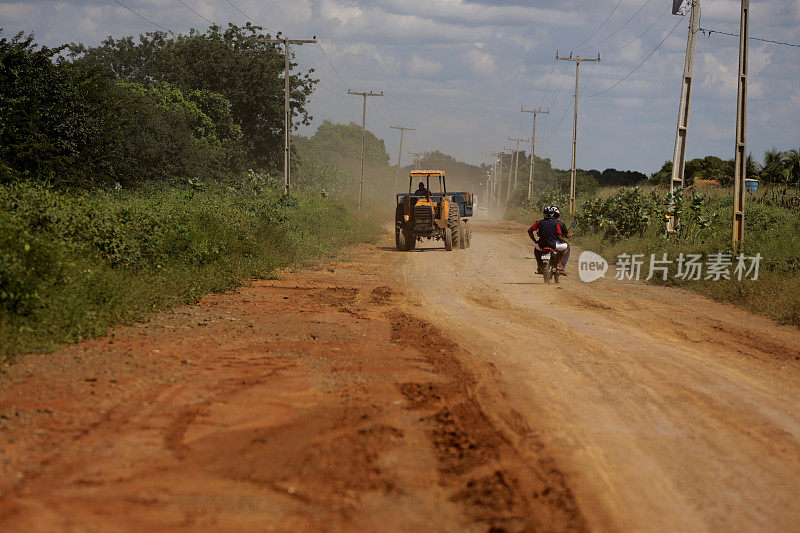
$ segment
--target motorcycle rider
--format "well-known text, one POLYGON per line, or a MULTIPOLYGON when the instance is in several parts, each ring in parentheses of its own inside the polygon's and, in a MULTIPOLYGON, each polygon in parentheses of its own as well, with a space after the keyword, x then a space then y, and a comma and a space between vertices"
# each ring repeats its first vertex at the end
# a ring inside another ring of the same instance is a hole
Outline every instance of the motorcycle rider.
POLYGON ((541 258, 542 252, 542 248, 549 248, 559 253, 559 270, 562 275, 566 275, 565 269, 566 261, 569 255, 569 245, 566 239, 572 236, 563 221, 559 219, 560 215, 560 209, 556 206, 548 206, 543 209, 544 219, 533 223, 528 230, 529 236, 536 246, 534 252, 538 268, 537 273, 540 274, 544 272, 544 264, 541 258))
POLYGON ((555 205, 549 207, 550 208, 553 218, 558 220, 561 230, 559 237, 560 242, 557 245, 557 250, 561 255, 561 260, 559 270, 561 275, 566 275, 566 264, 569 258, 571 249, 568 239, 574 235, 569 230, 569 229, 564 221, 560 219, 560 209, 555 205))

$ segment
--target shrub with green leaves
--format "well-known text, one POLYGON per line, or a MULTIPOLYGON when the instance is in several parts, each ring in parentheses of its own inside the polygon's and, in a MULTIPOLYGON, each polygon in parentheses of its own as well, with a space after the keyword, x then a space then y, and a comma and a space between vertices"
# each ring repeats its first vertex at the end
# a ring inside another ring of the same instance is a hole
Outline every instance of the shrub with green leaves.
POLYGON ((82 192, 56 190, 35 182, 21 182, 0 186, 0 361, 4 355, 47 346, 52 342, 74 341, 103 333, 110 325, 138 319, 152 311, 195 300, 207 292, 227 290, 248 279, 266 276, 274 269, 311 258, 333 255, 344 245, 373 240, 381 230, 377 224, 352 214, 342 202, 316 194, 283 195, 279 188, 254 176, 235 185, 191 185, 178 188, 160 188, 82 192))
POLYGON ((585 200, 581 205, 575 217, 582 230, 601 232, 605 238, 616 239, 644 235, 651 223, 663 217, 662 202, 656 191, 645 193, 638 187, 632 188, 621 188, 618 193, 606 198, 596 198, 585 200))

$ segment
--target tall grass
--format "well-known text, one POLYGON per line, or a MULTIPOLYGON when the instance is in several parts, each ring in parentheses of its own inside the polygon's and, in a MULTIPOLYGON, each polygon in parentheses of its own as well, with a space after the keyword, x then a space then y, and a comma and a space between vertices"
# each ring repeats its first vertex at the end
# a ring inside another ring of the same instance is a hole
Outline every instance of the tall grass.
POLYGON ((381 230, 378 224, 352 214, 341 201, 310 194, 283 196, 273 188, 252 182, 236 187, 195 185, 187 188, 131 192, 125 191, 62 192, 38 184, 22 183, 0 186, 0 362, 26 351, 46 349, 58 342, 73 342, 104 333, 111 325, 139 320, 148 313, 179 304, 196 301, 205 293, 232 289, 248 279, 266 276, 277 268, 311 258, 331 255, 347 244, 375 240, 381 230))

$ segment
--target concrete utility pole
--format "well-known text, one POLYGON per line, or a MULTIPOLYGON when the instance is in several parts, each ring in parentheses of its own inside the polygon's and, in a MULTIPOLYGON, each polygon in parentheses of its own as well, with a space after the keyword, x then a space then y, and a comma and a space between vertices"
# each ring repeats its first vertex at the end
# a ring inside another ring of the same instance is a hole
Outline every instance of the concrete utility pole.
POLYGON ((362 126, 362 136, 361 159, 360 173, 359 194, 358 206, 361 210, 363 201, 363 189, 364 167, 365 138, 366 110, 366 100, 368 96, 383 97, 383 92, 379 93, 365 92, 358 92, 348 91, 348 94, 353 95, 358 95, 363 97, 362 126))
POLYGON ((574 61, 576 64, 576 76, 574 110, 573 135, 572 160, 570 190, 570 213, 574 213, 576 189, 576 160, 577 138, 578 104, 579 96, 579 78, 580 62, 591 61, 597 62, 601 61, 599 54, 597 58, 591 58, 571 57, 559 57, 557 50, 556 60, 561 60, 574 61))
MULTIPOLYGON (((513 153, 509 153, 509 169, 506 190, 506 199, 505 201, 507 205, 510 199, 511 183, 513 167, 513 153)), ((504 152, 511 152, 511 149, 504 148, 504 152)))
POLYGON ((502 172, 502 157, 504 154, 504 152, 494 152, 490 154, 496 158, 496 160, 493 171, 493 183, 492 181, 493 196, 495 203, 499 206, 501 191, 499 180, 499 177, 502 172))
POLYGON ((415 131, 415 128, 410 128, 399 126, 390 126, 391 129, 397 129, 401 131, 400 144, 398 156, 397 170, 396 174, 395 187, 395 195, 397 195, 397 189, 399 178, 399 174, 401 166, 401 161, 403 141, 404 131, 415 131))
MULTIPOLYGON (((519 152, 519 146, 520 142, 529 142, 529 139, 521 139, 507 138, 511 141, 516 141, 516 149, 514 155, 514 165, 515 169, 514 170, 513 191, 516 191, 517 184, 518 178, 519 152)), ((511 193, 510 191, 509 197, 511 193)))
POLYGON ((733 233, 733 241, 734 249, 738 250, 740 244, 744 239, 744 231, 745 185, 747 166, 746 135, 747 103, 748 46, 749 34, 749 0, 741 0, 741 10, 740 27, 738 88, 734 180, 733 233))
POLYGON ((545 111, 541 110, 541 106, 538 110, 526 110, 522 105, 521 110, 522 113, 533 113, 533 125, 531 141, 531 150, 530 161, 531 159, 528 189, 528 200, 532 202, 533 200, 533 186, 535 154, 535 143, 536 119, 538 114, 549 114, 549 110, 545 111))
MULTIPOLYGON (((691 0, 691 8, 690 25, 688 37, 679 110, 678 114, 677 129, 675 141, 672 172, 670 183, 670 194, 672 195, 676 186, 685 187, 685 167, 688 125, 690 106, 697 36, 699 28, 700 8, 700 0, 691 0)), ((676 230, 677 220, 673 217, 668 222, 667 231, 676 230)), ((678 14, 678 9, 673 9, 673 14, 678 14)), ((681 1, 675 7, 680 9, 681 1)))
POLYGON ((284 43, 285 67, 285 137, 284 147, 285 151, 284 164, 284 182, 285 194, 289 195, 290 189, 290 143, 291 121, 290 98, 290 71, 291 67, 290 58, 290 45, 312 44, 317 42, 315 35, 314 38, 309 40, 295 40, 287 38, 267 39, 260 39, 260 42, 267 43, 284 43))
POLYGON ((420 156, 424 155, 424 153, 421 153, 409 152, 409 154, 415 157, 415 169, 419 170, 419 166, 420 156))

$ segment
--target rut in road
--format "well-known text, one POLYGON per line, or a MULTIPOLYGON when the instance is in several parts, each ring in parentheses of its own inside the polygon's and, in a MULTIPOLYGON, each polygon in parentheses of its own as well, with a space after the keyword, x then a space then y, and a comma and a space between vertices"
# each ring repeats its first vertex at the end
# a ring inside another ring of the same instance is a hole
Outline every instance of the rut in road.
POLYGON ((588 284, 570 276, 558 286, 544 285, 535 268, 530 241, 521 224, 476 222, 470 251, 448 254, 432 248, 407 255, 402 273, 412 298, 418 298, 421 316, 459 341, 468 367, 494 364, 510 403, 533 428, 563 472, 590 529, 668 531, 793 530, 800 521, 800 409, 800 332, 795 328, 776 325, 769 320, 686 291, 607 279, 588 284))
POLYGON ((232 294, 207 296, 200 304, 155 316, 148 324, 120 329, 107 337, 69 347, 50 355, 31 355, 13 368, 0 384, 2 475, 0 479, 0 529, 12 531, 142 529, 413 530, 474 531, 584 530, 586 526, 566 480, 527 421, 506 402, 496 371, 489 365, 466 365, 470 357, 456 340, 417 315, 418 308, 398 286, 396 272, 404 257, 370 246, 351 248, 351 258, 314 269, 282 273, 282 279, 259 281, 232 294))

